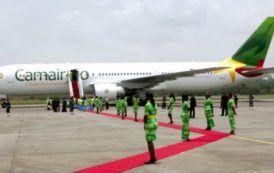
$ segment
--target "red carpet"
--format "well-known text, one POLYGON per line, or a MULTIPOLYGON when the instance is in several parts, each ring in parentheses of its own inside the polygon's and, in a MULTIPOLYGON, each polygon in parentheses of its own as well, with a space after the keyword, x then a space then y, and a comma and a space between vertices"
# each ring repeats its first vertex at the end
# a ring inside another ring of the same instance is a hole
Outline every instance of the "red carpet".
MULTIPOLYGON (((158 160, 161 160, 175 155, 192 149, 197 148, 210 143, 225 138, 231 134, 221 132, 213 131, 207 131, 202 129, 196 128, 190 128, 190 132, 202 134, 203 136, 192 139, 187 142, 181 142, 174 144, 161 148, 156 149, 156 156, 158 160)), ((145 161, 149 160, 149 155, 147 151, 143 153, 139 154, 114 161, 98 165, 88 168, 81 170, 73 172, 75 173, 118 173, 139 167, 144 165, 145 161)), ((174 129, 181 130, 181 125, 164 123, 165 122, 158 122, 159 126, 162 127, 170 128, 174 129)), ((102 115, 114 118, 121 118, 121 117, 113 114, 105 113, 99 113, 102 115)), ((134 118, 126 117, 126 120, 130 120, 134 121, 134 118)), ((142 122, 142 120, 138 119, 139 122, 142 122)), ((146 145, 145 140, 143 145, 146 145)))

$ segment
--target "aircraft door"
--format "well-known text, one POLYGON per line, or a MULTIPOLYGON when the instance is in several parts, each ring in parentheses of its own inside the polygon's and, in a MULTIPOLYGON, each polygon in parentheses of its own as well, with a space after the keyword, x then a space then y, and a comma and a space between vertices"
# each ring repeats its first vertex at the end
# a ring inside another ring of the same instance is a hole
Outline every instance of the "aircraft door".
POLYGON ((74 70, 70 70, 70 75, 68 79, 69 85, 70 96, 76 98, 82 98, 84 96, 82 82, 79 71, 76 69, 72 69, 74 70))

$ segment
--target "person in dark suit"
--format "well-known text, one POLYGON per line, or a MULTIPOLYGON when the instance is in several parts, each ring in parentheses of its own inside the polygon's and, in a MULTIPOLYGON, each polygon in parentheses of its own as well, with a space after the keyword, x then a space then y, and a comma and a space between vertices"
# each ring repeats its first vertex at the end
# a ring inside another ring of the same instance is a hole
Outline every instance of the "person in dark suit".
POLYGON ((197 106, 196 99, 193 94, 192 96, 191 94, 190 103, 190 118, 195 118, 195 107, 197 106))
POLYGON ((75 98, 71 97, 69 103, 70 113, 73 113, 74 109, 74 99, 75 98))
POLYGON ((55 112, 57 112, 57 102, 56 98, 53 98, 52 103, 52 110, 55 112))
POLYGON ((253 104, 254 96, 252 94, 249 94, 249 107, 253 107, 255 105, 253 104))
POLYGON ((228 113, 227 110, 228 97, 223 91, 223 95, 221 97, 221 102, 220 107, 221 105, 222 112, 221 116, 225 116, 223 115, 227 116, 228 113))
POLYGON ((57 112, 60 112, 60 99, 58 97, 56 100, 57 112))
POLYGON ((6 102, 6 110, 7 116, 10 116, 10 111, 11 105, 9 101, 9 99, 7 99, 6 102))
POLYGON ((67 112, 67 101, 64 97, 63 99, 62 108, 62 112, 67 112))
POLYGON ((166 98, 167 97, 163 96, 162 101, 162 109, 166 109, 166 98))
POLYGON ((235 92, 234 95, 233 94, 234 97, 234 101, 236 109, 238 106, 238 98, 235 92))

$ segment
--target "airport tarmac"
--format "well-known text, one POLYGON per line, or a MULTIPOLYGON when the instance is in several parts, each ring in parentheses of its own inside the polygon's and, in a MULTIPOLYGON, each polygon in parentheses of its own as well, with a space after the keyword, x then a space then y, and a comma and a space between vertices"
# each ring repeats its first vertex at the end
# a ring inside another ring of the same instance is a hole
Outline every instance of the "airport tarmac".
MULTIPOLYGON (((64 173, 75 172, 79 173, 90 172, 100 172, 100 168, 108 168, 106 172, 119 172, 120 167, 125 167, 122 172, 143 173, 152 173, 156 172, 171 173, 202 173, 206 172, 215 173, 258 173, 272 173, 274 169, 274 102, 255 102, 255 107, 248 107, 247 102, 241 102, 237 111, 236 124, 237 130, 234 136, 226 135, 230 130, 228 116, 220 117, 220 109, 216 106, 214 110, 215 114, 214 118, 216 124, 215 133, 211 133, 208 137, 215 140, 207 140, 206 131, 202 130, 207 126, 202 106, 196 109, 196 119, 190 119, 191 127, 195 127, 199 130, 193 129, 191 133, 191 142, 185 142, 180 139, 181 132, 177 125, 181 125, 180 112, 180 107, 175 107, 173 114, 175 125, 171 126, 162 123, 157 130, 158 138, 155 144, 155 148, 163 148, 158 154, 166 155, 154 165, 141 165, 142 160, 138 154, 148 152, 142 123, 129 120, 122 120, 116 117, 116 112, 113 107, 102 116, 95 113, 75 111, 74 114, 66 113, 55 113, 47 111, 40 107, 32 108, 15 108, 11 110, 11 116, 7 117, 4 109, 0 109, 0 173, 64 173), (217 139, 218 131, 223 136, 217 139)), ((158 122, 168 122, 167 111, 158 107, 158 122)), ((133 117, 132 108, 128 107, 128 117, 133 117)), ((143 114, 143 107, 140 107, 140 119, 143 114)))

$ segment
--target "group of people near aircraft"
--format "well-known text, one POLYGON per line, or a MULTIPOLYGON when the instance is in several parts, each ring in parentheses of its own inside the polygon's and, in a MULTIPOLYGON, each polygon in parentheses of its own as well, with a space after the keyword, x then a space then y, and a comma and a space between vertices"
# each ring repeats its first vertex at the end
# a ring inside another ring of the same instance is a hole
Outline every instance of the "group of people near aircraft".
MULTIPOLYGON (((66 101, 68 100, 64 98, 62 104, 62 112, 67 112, 67 107, 69 107, 71 113, 72 111, 73 113, 74 108, 76 108, 80 110, 81 111, 94 110, 95 108, 97 113, 98 113, 103 111, 104 107, 105 104, 106 106, 106 111, 108 108, 108 100, 107 98, 103 99, 102 97, 97 97, 97 96, 95 97, 91 97, 85 98, 87 97, 80 98, 76 99, 78 98, 71 97, 69 101, 66 101)), ((46 102, 47 104, 46 108, 47 110, 51 110, 51 109, 55 112, 60 112, 60 100, 57 98, 48 98, 46 102)))
POLYGON ((127 97, 123 96, 119 97, 117 97, 116 103, 117 115, 121 116, 119 115, 121 115, 122 119, 126 119, 125 118, 127 115, 127 105, 128 107, 127 97))
MULTIPOLYGON (((157 105, 156 105, 152 94, 147 94, 146 97, 147 102, 145 106, 144 127, 146 134, 146 138, 150 155, 150 160, 145 164, 151 164, 156 162, 155 151, 153 141, 157 140, 156 131, 158 127, 157 120, 157 105)), ((182 97, 182 105, 181 116, 182 124, 181 139, 184 140, 189 141, 190 129, 189 123, 190 119, 190 112, 191 108, 189 100, 189 96, 184 94, 182 97)), ((204 101, 204 111, 207 123, 207 126, 205 130, 210 130, 215 127, 215 123, 213 117, 213 106, 210 94, 206 94, 204 101)), ((232 92, 228 96, 228 101, 227 105, 228 111, 229 122, 231 130, 230 133, 235 135, 236 126, 234 116, 237 115, 234 101, 232 92)), ((168 116, 170 120, 170 124, 173 124, 172 113, 175 101, 175 98, 173 94, 171 94, 170 97, 168 109, 168 116)))
MULTIPOLYGON (((157 134, 156 134, 158 126, 157 119, 157 104, 156 104, 152 93, 147 93, 145 98, 144 117, 144 123, 145 137, 147 142, 148 148, 150 155, 150 160, 145 163, 147 164, 151 164, 157 161, 155 154, 155 150, 153 142, 157 139, 157 134)), ((181 112, 180 114, 182 122, 181 139, 186 141, 190 141, 190 120, 191 116, 190 112, 193 111, 192 104, 194 97, 195 101, 195 107, 196 105, 196 99, 192 94, 190 100, 188 95, 183 94, 182 97, 181 112)), ((104 98, 95 96, 97 97, 91 97, 79 99, 75 99, 71 98, 70 105, 72 104, 82 111, 93 110, 96 108, 96 113, 103 112, 104 98)), ((204 110, 206 121, 207 126, 204 130, 210 130, 215 127, 215 122, 213 116, 213 107, 212 100, 210 94, 205 94, 204 105, 204 110)), ((235 104, 232 93, 228 95, 227 107, 230 127, 231 128, 230 133, 235 134, 236 127, 235 122, 234 116, 236 115, 236 109, 235 104)), ((117 97, 116 103, 117 115, 123 119, 127 116, 127 112, 128 102, 127 97, 123 96, 121 97, 117 97)), ((168 111, 169 123, 173 124, 172 114, 176 99, 174 94, 170 94, 169 102, 167 107, 168 111)), ((135 121, 138 121, 137 117, 138 113, 139 105, 140 101, 138 96, 133 97, 133 112, 135 117, 135 121)), ((47 109, 50 102, 48 99, 47 104, 47 109)))
MULTIPOLYGON (((155 154, 155 149, 153 143, 157 138, 156 132, 158 127, 157 118, 157 105, 154 99, 153 94, 147 92, 145 101, 146 101, 144 112, 144 127, 148 148, 150 155, 150 160, 145 163, 147 164, 151 164, 157 161, 155 154)), ((189 141, 190 131, 190 118, 196 117, 190 115, 191 110, 193 113, 193 108, 190 107, 196 107, 196 101, 195 97, 191 94, 191 98, 189 101, 189 96, 184 94, 182 97, 182 105, 181 116, 182 124, 181 139, 184 140, 189 141), (193 101, 195 104, 194 106, 193 101)), ((206 121, 207 126, 204 130, 210 130, 215 127, 215 122, 213 118, 213 107, 212 100, 210 94, 205 94, 204 105, 204 110, 206 121)), ((235 135, 236 126, 234 117, 236 114, 236 109, 234 101, 233 94, 228 94, 228 100, 227 105, 228 113, 230 128, 231 128, 230 133, 235 135)), ((127 114, 127 98, 123 96, 122 97, 118 97, 116 102, 117 116, 122 115, 122 120, 127 114)), ((169 124, 173 124, 172 114, 174 106, 176 100, 175 95, 171 94, 169 99, 169 103, 167 108, 168 110, 168 116, 170 120, 169 124)), ((137 117, 139 105, 139 99, 136 95, 133 100, 133 110, 135 117, 135 121, 138 121, 137 117)), ((164 103, 161 107, 163 108, 164 103)))
MULTIPOLYGON (((229 120, 231 128, 230 134, 234 134, 235 132, 235 124, 234 115, 236 115, 236 104, 238 100, 238 97, 234 94, 231 93, 227 95, 224 92, 221 98, 221 106, 222 112, 221 116, 224 116, 224 113, 229 116, 229 120), (226 109, 226 111, 223 110, 226 109)), ((188 127, 189 119, 190 118, 194 118, 195 116, 195 107, 197 106, 195 97, 192 94, 189 102, 189 96, 187 95, 182 95, 182 114, 181 112, 182 117, 186 117, 182 119, 184 125, 188 127), (192 116, 191 114, 192 111, 192 116)), ((214 114, 212 100, 210 94, 205 94, 204 105, 204 111, 207 122, 207 126, 205 130, 211 130, 215 125, 214 118, 213 120, 214 114)), ((173 94, 170 95, 168 110, 168 116, 170 120, 169 124, 173 124, 172 115, 174 105, 176 100, 173 94)), ((187 130, 185 130, 185 134, 187 134, 187 130)))
POLYGON ((49 110, 53 110, 55 112, 67 112, 67 107, 69 107, 70 112, 73 112, 74 107, 73 103, 74 104, 73 98, 72 97, 69 101, 65 98, 62 99, 62 102, 59 98, 55 97, 50 97, 52 98, 47 98, 46 103, 46 109, 49 110))

